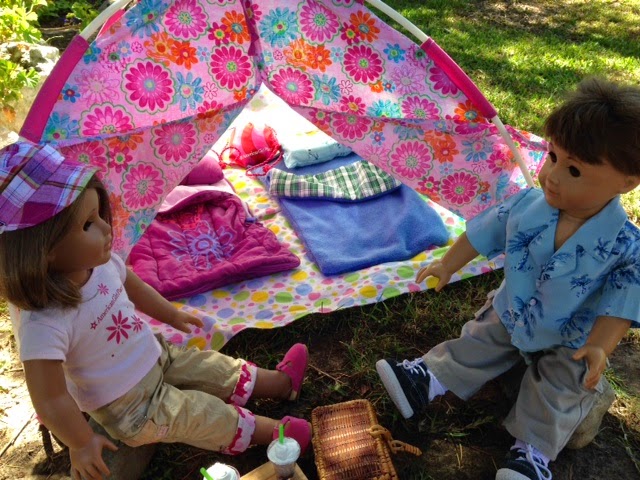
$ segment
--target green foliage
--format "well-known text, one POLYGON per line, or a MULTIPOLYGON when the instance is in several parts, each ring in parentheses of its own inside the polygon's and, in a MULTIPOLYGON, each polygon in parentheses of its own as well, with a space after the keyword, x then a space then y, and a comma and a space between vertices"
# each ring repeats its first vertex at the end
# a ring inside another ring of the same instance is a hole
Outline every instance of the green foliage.
POLYGON ((74 2, 71 9, 71 13, 67 17, 77 20, 79 23, 81 28, 83 29, 99 14, 98 10, 93 7, 91 3, 83 0, 74 2))
MULTIPOLYGON (((46 0, 24 1, 13 1, 1 0, 0 5, 0 43, 16 41, 22 41, 30 43, 39 43, 43 40, 41 34, 36 25, 38 18, 35 9, 46 4, 46 0)), ((18 100, 20 96, 20 91, 24 86, 33 85, 37 82, 37 73, 33 70, 28 70, 8 59, 0 59, 0 97, 5 105, 18 100)))
POLYGON ((39 77, 38 72, 33 69, 27 69, 9 60, 0 58, 0 97, 2 100, 2 107, 10 107, 21 98, 21 90, 25 87, 33 87, 37 84, 39 77))
MULTIPOLYGON (((11 42, 24 42, 34 44, 43 44, 43 38, 39 28, 41 24, 58 26, 69 22, 77 24, 79 29, 83 28, 97 16, 98 11, 89 0, 70 1, 66 0, 51 1, 43 0, 0 0, 0 44, 11 42)), ((23 88, 37 86, 39 75, 35 69, 25 67, 17 63, 10 58, 0 58, 0 110, 11 117, 15 111, 15 105, 22 97, 23 88)))
MULTIPOLYGON (((38 8, 46 5, 46 0, 0 0, 0 44, 11 42, 42 43, 42 36, 37 27, 38 17, 36 12, 38 8)), ((21 91, 25 86, 36 86, 39 77, 37 72, 31 68, 27 69, 8 58, 0 58, 0 107, 3 111, 11 113, 14 111, 13 106, 22 96, 21 91)))
POLYGON ((0 43, 4 43, 14 41, 22 41, 30 43, 38 43, 42 41, 42 37, 40 32, 37 28, 38 16, 36 12, 37 8, 46 5, 46 0, 0 0, 0 43))
POLYGON ((53 24, 58 25, 62 23, 68 23, 76 25, 81 29, 88 25, 98 14, 98 11, 90 0, 58 0, 55 2, 48 3, 47 6, 38 13, 40 23, 44 25, 53 24))

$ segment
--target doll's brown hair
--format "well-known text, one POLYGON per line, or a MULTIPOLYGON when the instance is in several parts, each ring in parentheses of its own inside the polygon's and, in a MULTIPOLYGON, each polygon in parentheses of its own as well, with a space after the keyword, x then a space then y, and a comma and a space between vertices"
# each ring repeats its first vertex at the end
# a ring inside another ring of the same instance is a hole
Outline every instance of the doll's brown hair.
POLYGON ((580 160, 589 164, 600 165, 606 161, 620 173, 633 176, 640 176, 640 87, 618 84, 596 77, 584 79, 578 86, 577 90, 569 95, 566 101, 553 111, 544 124, 545 135, 552 141, 580 160))
POLYGON ((81 300, 80 288, 62 275, 50 270, 47 256, 53 247, 64 238, 77 214, 80 202, 88 189, 94 189, 98 192, 100 217, 111 225, 111 214, 108 193, 101 181, 94 174, 78 198, 69 206, 53 217, 37 225, 23 229, 5 232, 0 235, 0 296, 20 308, 28 310, 39 310, 50 307, 68 308, 77 307, 81 300))

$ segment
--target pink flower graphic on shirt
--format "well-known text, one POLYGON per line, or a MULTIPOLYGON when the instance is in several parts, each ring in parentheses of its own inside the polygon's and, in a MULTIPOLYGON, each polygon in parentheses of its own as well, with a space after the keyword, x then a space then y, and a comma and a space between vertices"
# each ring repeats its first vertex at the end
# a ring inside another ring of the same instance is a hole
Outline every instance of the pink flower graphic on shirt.
POLYGON ((109 291, 109 288, 105 285, 101 283, 101 284, 98 285, 98 293, 102 295, 108 295, 109 291))
POLYGON ((129 317, 123 317, 120 310, 117 315, 112 315, 112 320, 114 325, 107 327, 107 330, 111 332, 111 333, 106 341, 110 341, 115 338, 117 344, 120 344, 122 338, 123 341, 129 338, 128 330, 129 330, 133 327, 128 323, 129 317))
POLYGON ((134 332, 138 332, 142 330, 143 324, 143 322, 141 318, 136 315, 133 315, 132 320, 133 328, 134 332))

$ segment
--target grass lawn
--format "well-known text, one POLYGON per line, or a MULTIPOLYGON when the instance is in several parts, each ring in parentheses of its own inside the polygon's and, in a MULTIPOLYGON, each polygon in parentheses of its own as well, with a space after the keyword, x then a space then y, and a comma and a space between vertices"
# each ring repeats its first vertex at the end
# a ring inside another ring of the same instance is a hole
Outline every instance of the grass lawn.
MULTIPOLYGON (((471 401, 464 403, 448 396, 420 420, 405 422, 395 410, 379 381, 373 365, 381 357, 415 358, 443 340, 457 337, 463 325, 483 303, 487 293, 501 284, 502 272, 494 272, 447 286, 439 295, 432 291, 402 296, 372 305, 341 310, 328 315, 312 314, 280 330, 244 330, 225 346, 224 353, 251 359, 261 366, 274 367, 291 343, 308 342, 313 360, 301 399, 293 405, 263 401, 249 406, 258 413, 277 418, 287 414, 310 417, 313 407, 364 397, 375 405, 381 424, 391 430, 395 438, 421 447, 425 453, 421 458, 398 456, 395 462, 401 479, 479 480, 490 479, 512 440, 499 424, 511 405, 499 385, 490 385, 471 401)), ((565 0, 492 1, 472 0, 391 0, 387 2, 440 44, 453 57, 493 103, 504 123, 541 135, 544 118, 582 78, 594 74, 629 83, 640 83, 640 0, 565 0)), ((594 443, 582 450, 564 452, 552 466, 555 479, 639 478, 640 470, 640 387, 623 364, 614 362, 613 369, 607 374, 619 397, 605 418, 603 432, 594 443)), ((217 461, 232 463, 244 473, 266 461, 264 449, 253 449, 241 457, 231 458, 179 445, 164 445, 159 450, 143 480, 176 479, 198 479, 199 468, 217 461)), ((625 207, 633 221, 640 224, 640 189, 624 196, 625 207)), ((640 336, 630 333, 619 349, 639 363, 640 336)), ((299 462, 311 480, 316 478, 312 457, 299 462)), ((7 314, 0 303, 0 315, 7 314)))

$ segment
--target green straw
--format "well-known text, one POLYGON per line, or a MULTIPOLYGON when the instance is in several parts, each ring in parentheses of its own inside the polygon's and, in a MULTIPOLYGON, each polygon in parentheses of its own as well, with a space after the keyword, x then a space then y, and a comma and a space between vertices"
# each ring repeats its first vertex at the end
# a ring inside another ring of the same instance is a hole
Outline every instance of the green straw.
POLYGON ((285 425, 281 424, 279 426, 279 443, 282 444, 284 443, 284 426, 285 425))
POLYGON ((204 467, 201 467, 200 472, 206 480, 214 480, 204 467))

